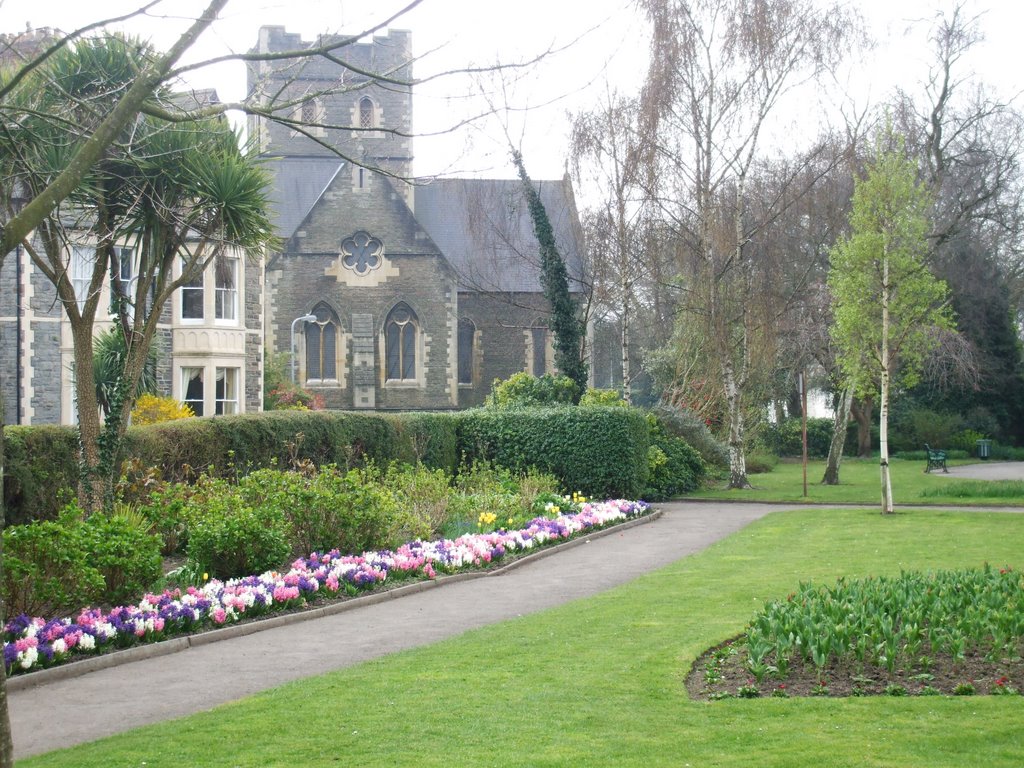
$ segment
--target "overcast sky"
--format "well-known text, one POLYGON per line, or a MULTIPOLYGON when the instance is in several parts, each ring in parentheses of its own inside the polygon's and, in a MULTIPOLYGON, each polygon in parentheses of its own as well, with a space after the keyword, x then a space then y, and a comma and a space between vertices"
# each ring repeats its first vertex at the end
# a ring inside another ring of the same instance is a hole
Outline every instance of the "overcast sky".
MULTIPOLYGON (((645 66, 644 20, 629 0, 517 0, 513 3, 482 0, 426 0, 392 26, 412 30, 417 76, 459 67, 525 60, 550 48, 568 48, 546 59, 513 87, 509 100, 518 110, 506 118, 514 141, 521 144, 528 167, 535 178, 561 177, 566 158, 567 113, 592 105, 608 79, 623 90, 640 85, 645 66)), ((251 48, 261 25, 281 25, 310 39, 322 32, 357 32, 382 19, 404 4, 390 0, 232 0, 225 13, 188 56, 191 61, 251 48)), ((854 4, 867 18, 879 46, 853 67, 852 82, 859 102, 884 99, 897 84, 912 90, 927 76, 926 25, 911 25, 951 6, 948 2, 917 0, 860 0, 854 4)), ((499 177, 513 176, 502 127, 491 120, 448 137, 416 139, 416 174, 452 173, 499 177)), ((966 1, 970 14, 981 14, 986 40, 966 65, 1008 97, 1023 90, 1019 31, 1024 27, 1024 4, 1014 0, 966 1)), ((135 8, 141 0, 0 0, 0 31, 22 31, 27 24, 70 29, 135 8)), ((476 94, 480 87, 461 78, 444 80, 417 90, 414 108, 416 131, 424 133, 450 126, 454 118, 486 109, 476 94)), ((165 49, 188 23, 188 13, 207 4, 198 0, 166 0, 148 18, 132 22, 128 28, 165 49)), ((245 94, 244 68, 235 62, 195 73, 189 84, 194 87, 215 87, 223 100, 238 100, 245 94)), ((813 120, 816 110, 805 110, 799 120, 813 120)))

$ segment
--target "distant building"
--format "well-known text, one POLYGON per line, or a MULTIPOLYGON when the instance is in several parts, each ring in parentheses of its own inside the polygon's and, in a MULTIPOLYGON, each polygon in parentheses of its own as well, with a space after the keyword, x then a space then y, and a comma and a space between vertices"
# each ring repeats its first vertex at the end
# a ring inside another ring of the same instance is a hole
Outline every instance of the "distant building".
MULTIPOLYGON (((413 154, 411 89, 367 80, 359 71, 395 72, 399 78, 411 78, 410 33, 395 31, 343 49, 342 57, 351 68, 317 58, 301 65, 264 62, 250 70, 249 89, 256 93, 279 93, 294 101, 295 129, 255 118, 249 128, 274 175, 273 212, 283 246, 267 263, 266 341, 269 349, 288 352, 293 321, 311 313, 317 320, 299 324, 296 364, 298 383, 322 395, 328 407, 347 409, 442 409, 480 405, 494 380, 524 370, 537 375, 553 371, 553 346, 548 324, 550 311, 540 285, 538 248, 520 182, 473 179, 411 180, 413 154), (357 126, 339 139, 316 124, 357 126)), ((582 290, 581 236, 571 186, 566 179, 536 182, 577 292, 582 290)), ((311 45, 277 26, 261 29, 258 52, 293 50, 311 45)))

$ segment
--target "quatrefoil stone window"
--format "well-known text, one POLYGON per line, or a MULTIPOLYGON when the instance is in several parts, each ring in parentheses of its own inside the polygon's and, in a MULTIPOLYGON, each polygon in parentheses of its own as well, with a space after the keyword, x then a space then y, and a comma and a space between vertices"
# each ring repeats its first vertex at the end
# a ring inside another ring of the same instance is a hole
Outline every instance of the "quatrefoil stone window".
POLYGON ((341 262, 343 266, 361 276, 365 275, 381 266, 384 247, 381 241, 365 232, 359 231, 341 241, 341 262))

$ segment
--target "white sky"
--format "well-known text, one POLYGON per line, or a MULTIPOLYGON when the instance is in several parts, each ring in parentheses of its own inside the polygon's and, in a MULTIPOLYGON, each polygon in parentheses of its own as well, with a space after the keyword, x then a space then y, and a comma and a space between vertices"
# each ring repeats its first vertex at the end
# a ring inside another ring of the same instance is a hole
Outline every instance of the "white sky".
MULTIPOLYGON (((624 89, 637 86, 643 78, 647 53, 642 16, 629 0, 427 0, 392 26, 413 31, 417 77, 452 68, 522 60, 553 47, 572 46, 545 61, 514 86, 511 102, 522 110, 507 116, 513 140, 522 147, 528 169, 534 178, 561 177, 565 167, 568 121, 565 114, 592 106, 603 90, 605 77, 624 89)), ((252 47, 261 25, 282 25, 308 39, 321 32, 356 32, 385 17, 403 4, 394 0, 232 0, 222 18, 204 36, 187 59, 199 60, 252 47)), ((879 46, 851 68, 859 103, 884 99, 897 84, 914 91, 927 74, 926 26, 907 31, 912 21, 930 18, 951 4, 942 0, 858 0, 852 4, 866 16, 879 46)), ((451 173, 498 177, 513 176, 502 128, 494 119, 443 138, 416 138, 416 174, 451 173)), ((1020 32, 1024 25, 1024 4, 1016 0, 966 0, 970 14, 982 13, 985 41, 967 65, 1006 97, 1023 91, 1020 32)), ((0 31, 18 32, 27 25, 67 30, 138 7, 139 0, 0 0, 0 31)), ((415 128, 420 134, 450 126, 458 115, 480 113, 486 108, 474 94, 480 89, 464 79, 447 79, 415 91, 415 128)), ((129 29, 165 49, 188 23, 188 12, 206 4, 201 0, 165 0, 148 17, 129 24, 129 29)), ((188 84, 194 87, 215 87, 223 100, 241 99, 246 84, 243 66, 235 62, 195 73, 188 84)), ((794 121, 814 120, 819 110, 802 105, 794 121)))

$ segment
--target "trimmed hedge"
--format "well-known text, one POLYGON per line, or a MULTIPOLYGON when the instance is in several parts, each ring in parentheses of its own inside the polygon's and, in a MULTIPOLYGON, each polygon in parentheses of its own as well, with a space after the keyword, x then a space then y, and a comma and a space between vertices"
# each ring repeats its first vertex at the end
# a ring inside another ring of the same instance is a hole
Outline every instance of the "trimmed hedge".
POLYGON ((554 407, 550 408, 524 408, 511 410, 477 409, 458 413, 458 448, 465 461, 483 460, 490 461, 516 472, 523 472, 532 467, 555 476, 566 490, 574 490, 596 498, 639 498, 646 486, 649 440, 647 421, 643 413, 633 409, 610 407, 554 407))
POLYGON ((3 486, 6 526, 21 525, 37 520, 55 520, 64 504, 72 500, 79 475, 78 455, 79 446, 77 429, 65 426, 46 425, 37 427, 9 426, 4 428, 4 471, 3 486))
MULTIPOLYGON (((364 414, 322 411, 285 411, 180 420, 128 429, 123 455, 137 460, 142 467, 160 466, 164 480, 182 482, 205 470, 214 476, 238 476, 269 466, 290 467, 292 460, 349 467, 368 463, 417 462, 455 474, 461 461, 488 460, 519 473, 531 466, 555 476, 566 490, 577 490, 591 496, 639 498, 646 488, 649 439, 646 418, 639 410, 617 407, 563 407, 552 408, 482 409, 453 413, 364 414)), ((61 506, 71 498, 78 478, 77 431, 69 427, 7 427, 7 470, 4 489, 9 524, 55 519, 61 506)))
MULTIPOLYGON (((203 471, 222 476, 240 475, 256 469, 273 466, 288 467, 293 459, 310 461, 316 465, 335 464, 344 467, 374 462, 383 465, 391 461, 417 462, 453 473, 458 467, 457 416, 447 413, 367 414, 318 411, 280 411, 242 415, 185 419, 128 429, 122 455, 138 460, 143 467, 160 466, 165 480, 181 481, 203 471)), ((8 524, 23 524, 36 520, 55 519, 62 505, 73 498, 79 472, 77 429, 63 426, 6 427, 4 494, 8 524)))

